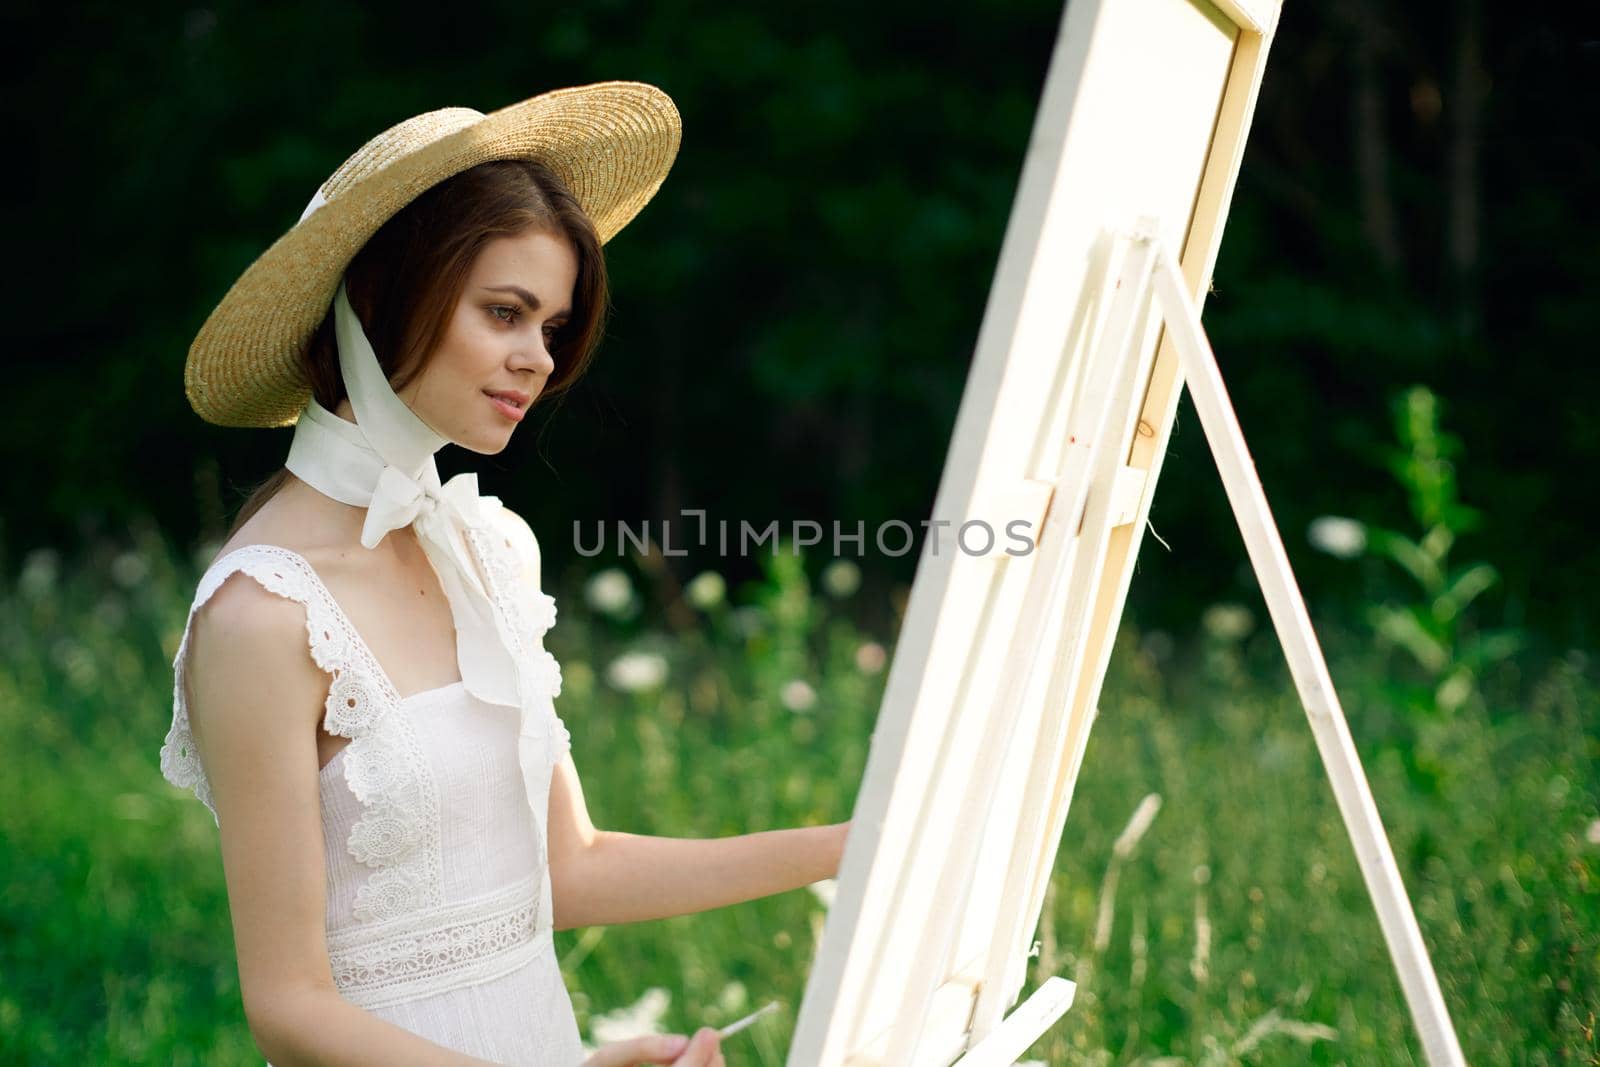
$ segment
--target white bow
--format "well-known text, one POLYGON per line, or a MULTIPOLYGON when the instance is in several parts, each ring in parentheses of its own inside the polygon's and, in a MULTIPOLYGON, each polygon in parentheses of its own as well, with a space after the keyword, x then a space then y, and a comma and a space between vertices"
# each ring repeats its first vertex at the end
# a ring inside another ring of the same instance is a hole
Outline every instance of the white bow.
POLYGON ((460 537, 456 530, 469 526, 479 526, 483 523, 476 473, 460 473, 438 488, 430 488, 421 481, 407 476, 394 467, 386 465, 381 471, 369 505, 361 539, 365 547, 374 548, 388 531, 417 522, 419 535, 428 527, 438 528, 441 535, 460 537))

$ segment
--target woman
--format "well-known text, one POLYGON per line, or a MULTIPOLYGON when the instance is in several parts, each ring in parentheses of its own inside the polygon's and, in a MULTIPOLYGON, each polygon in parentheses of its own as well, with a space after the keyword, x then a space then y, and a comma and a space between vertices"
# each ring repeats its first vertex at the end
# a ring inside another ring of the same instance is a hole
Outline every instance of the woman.
POLYGON ((595 830, 554 704, 560 669, 542 645, 556 608, 540 587, 538 543, 526 523, 462 474, 441 485, 432 454, 449 441, 483 455, 500 453, 532 404, 570 387, 594 351, 608 295, 601 247, 653 196, 676 154, 680 133, 676 109, 658 88, 611 81, 544 94, 486 116, 460 107, 419 115, 373 138, 321 186, 300 222, 247 269, 206 322, 189 353, 185 390, 199 415, 224 426, 295 426, 286 466, 252 495, 201 581, 174 664, 174 720, 161 754, 164 774, 195 791, 217 818, 248 1024, 263 1053, 276 1064, 723 1064, 715 1029, 606 1045, 586 1060, 552 947, 552 929, 681 915, 791 889, 836 874, 848 823, 694 841, 595 830))

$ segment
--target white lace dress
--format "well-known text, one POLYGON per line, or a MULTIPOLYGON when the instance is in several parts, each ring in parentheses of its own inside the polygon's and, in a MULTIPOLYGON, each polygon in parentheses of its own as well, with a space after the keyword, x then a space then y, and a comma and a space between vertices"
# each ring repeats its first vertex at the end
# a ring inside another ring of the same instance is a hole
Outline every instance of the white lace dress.
MULTIPOLYGON (((523 525, 495 507, 486 508, 494 520, 469 537, 502 618, 536 684, 519 712, 474 698, 460 682, 402 698, 310 564, 299 553, 274 545, 245 545, 216 560, 201 578, 188 621, 231 574, 242 571, 270 591, 305 606, 311 655, 331 676, 323 723, 328 732, 353 739, 320 771, 327 879, 326 934, 333 975, 341 996, 387 1021, 459 1051, 497 1063, 568 1067, 584 1059, 578 1028, 553 949, 551 899, 546 846, 547 809, 552 770, 568 749, 569 736, 552 703, 560 688, 560 669, 542 642, 555 617, 555 601, 537 587, 537 547, 523 525)), ((192 790, 217 816, 190 730, 184 674, 188 624, 174 662, 174 717, 160 757, 164 776, 192 790)))

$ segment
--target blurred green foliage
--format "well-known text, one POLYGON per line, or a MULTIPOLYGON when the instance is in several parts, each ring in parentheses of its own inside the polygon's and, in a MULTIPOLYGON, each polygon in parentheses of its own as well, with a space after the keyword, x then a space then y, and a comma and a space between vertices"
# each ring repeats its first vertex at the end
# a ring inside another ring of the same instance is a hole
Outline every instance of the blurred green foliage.
MULTIPOLYGON (((211 428, 186 407, 180 373, 190 339, 238 273, 296 219, 316 186, 368 136, 420 110, 463 103, 487 111, 549 88, 616 77, 654 81, 673 95, 685 119, 682 153, 656 199, 608 248, 617 307, 594 375, 563 405, 530 420, 502 456, 441 455, 446 475, 468 466, 543 532, 552 571, 572 563, 571 521, 664 519, 695 506, 727 518, 918 522, 929 514, 1063 6, 1053 0, 1009 0, 956 10, 907 3, 771 5, 607 1, 547 9, 496 3, 446 13, 433 6, 225 2, 197 6, 11 4, 0 20, 21 48, 8 98, 19 129, 5 228, 22 265, 8 288, 12 406, 0 433, 0 545, 72 545, 151 513, 179 544, 214 536, 247 488, 283 462, 289 434, 211 428)), ((1473 458, 1462 492, 1489 506, 1475 553, 1498 561, 1502 581, 1484 595, 1559 647, 1590 643, 1600 551, 1584 516, 1600 438, 1584 398, 1596 392, 1597 142, 1580 131, 1600 126, 1598 59, 1572 5, 1509 13, 1478 3, 1288 3, 1275 42, 1204 314, 1264 483, 1286 530, 1324 514, 1360 514, 1399 527, 1407 512, 1364 460, 1386 437, 1385 398, 1410 381, 1434 382, 1473 458)), ((1186 405, 1153 519, 1184 563, 1158 591, 1135 582, 1131 606, 1146 624, 1172 628, 1210 603, 1248 593, 1228 566, 1236 537, 1186 405)), ((876 560, 870 582, 908 581, 914 556, 876 560)), ((1304 566, 1337 588, 1334 561, 1309 557, 1304 566)), ((738 580, 758 577, 752 561, 732 560, 738 580)), ((708 567, 704 551, 675 567, 708 567)))
POLYGON ((1381 650, 1394 652, 1385 670, 1364 693, 1364 698, 1384 701, 1392 707, 1397 735, 1390 738, 1413 769, 1417 784, 1426 786, 1443 770, 1438 761, 1438 746, 1452 733, 1440 724, 1469 704, 1481 712, 1486 704, 1480 681, 1528 643, 1520 627, 1484 628, 1473 609, 1474 602, 1500 580, 1497 568, 1484 560, 1453 564, 1449 556, 1459 537, 1479 525, 1483 514, 1459 500, 1454 459, 1462 451, 1460 439, 1442 430, 1439 398, 1427 387, 1417 385, 1398 393, 1392 405, 1398 446, 1385 454, 1384 465, 1407 496, 1411 518, 1420 532, 1409 534, 1343 517, 1323 517, 1310 526, 1311 543, 1332 555, 1381 561, 1387 566, 1364 613, 1381 650))
POLYGON ((1409 695, 1407 706, 1414 711, 1450 714, 1479 695, 1476 679, 1487 669, 1503 661, 1525 642, 1516 629, 1477 631, 1468 615, 1473 602, 1500 580, 1497 568, 1483 561, 1451 565, 1449 556, 1460 535, 1478 526, 1483 513, 1460 502, 1451 457, 1460 451, 1460 440, 1440 430, 1438 399, 1427 387, 1416 386, 1402 393, 1395 405, 1397 431, 1403 447, 1390 457, 1390 470, 1408 492, 1412 516, 1423 532, 1415 539, 1396 531, 1374 528, 1368 532, 1369 551, 1395 564, 1415 585, 1416 599, 1409 604, 1383 603, 1371 606, 1369 616, 1379 637, 1403 652, 1423 674, 1427 684, 1409 695))
MULTIPOLYGON (((1048 1063, 1114 1063, 1166 1054, 1194 1062, 1397 1064, 1422 1062, 1380 932, 1275 638, 1238 605, 1217 605, 1194 639, 1123 627, 1050 889, 1026 993, 1052 973, 1080 981, 1075 1005, 1029 1054, 1048 1063), (1144 836, 1121 849, 1114 895, 1106 876, 1120 829, 1147 794, 1161 800, 1144 836)), ((0 788, 0 1057, 4 1063, 258 1064, 244 1021, 215 828, 201 804, 160 779, 156 752, 170 716, 171 658, 201 564, 145 524, 75 560, 41 548, 0 579, 0 749, 16 755, 0 788)), ((564 669, 563 713, 592 815, 601 827, 674 836, 716 836, 843 819, 851 813, 885 676, 888 640, 854 620, 878 614, 857 574, 836 562, 812 582, 799 556, 771 554, 759 579, 731 585, 705 571, 675 593, 646 562, 605 570, 559 591, 560 619, 548 638, 564 669)), ((1356 633, 1336 627, 1323 634, 1392 844, 1470 1062, 1591 1063, 1600 990, 1600 748, 1594 729, 1600 678, 1581 652, 1540 663, 1525 655, 1495 663, 1478 679, 1481 696, 1440 721, 1433 789, 1419 790, 1385 724, 1389 706, 1357 695, 1383 685, 1393 661, 1356 633)), ((821 895, 797 891, 690 917, 558 933, 557 948, 586 1039, 620 1012, 676 1032, 729 1021, 773 997, 784 1011, 729 1043, 729 1061, 777 1067, 783 1060, 826 909, 821 895)))

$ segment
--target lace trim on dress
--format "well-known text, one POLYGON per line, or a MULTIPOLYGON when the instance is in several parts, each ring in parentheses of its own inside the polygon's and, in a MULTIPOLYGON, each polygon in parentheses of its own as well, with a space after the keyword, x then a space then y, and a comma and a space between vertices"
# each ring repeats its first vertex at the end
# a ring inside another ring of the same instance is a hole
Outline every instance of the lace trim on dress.
MULTIPOLYGON (((291 550, 274 545, 247 545, 234 550, 212 565, 200 582, 189 620, 234 571, 244 571, 270 591, 304 605, 311 653, 318 666, 333 676, 325 704, 324 729, 353 740, 344 748, 343 771, 348 785, 365 810, 352 829, 346 847, 358 862, 377 869, 356 892, 354 914, 363 921, 381 921, 442 903, 443 870, 437 785, 408 718, 389 714, 401 701, 388 677, 307 560, 291 550)), ((174 719, 161 752, 162 774, 175 785, 191 788, 217 819, 211 791, 196 751, 187 711, 183 672, 190 628, 188 624, 174 661, 174 719)))
POLYGON ((529 962, 553 945, 550 928, 538 929, 539 883, 530 875, 495 893, 405 916, 399 920, 329 933, 328 948, 334 981, 342 996, 360 1007, 371 1009, 494 979, 529 962))

